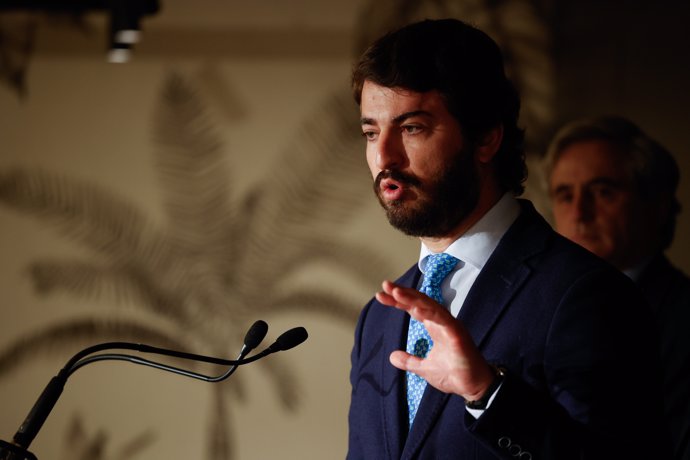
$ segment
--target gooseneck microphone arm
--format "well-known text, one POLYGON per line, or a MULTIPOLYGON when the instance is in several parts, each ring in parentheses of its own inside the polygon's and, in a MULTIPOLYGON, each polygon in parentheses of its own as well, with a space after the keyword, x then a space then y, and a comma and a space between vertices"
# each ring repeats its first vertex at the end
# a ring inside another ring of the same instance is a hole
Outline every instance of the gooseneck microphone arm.
POLYGON ((268 327, 264 321, 258 320, 247 332, 242 349, 236 360, 229 360, 166 349, 140 344, 134 344, 126 342, 113 342, 97 345, 85 350, 77 355, 68 363, 69 368, 68 376, 80 368, 92 362, 107 360, 121 360, 151 367, 189 377, 209 382, 219 382, 228 378, 241 365, 255 361, 276 351, 277 343, 287 340, 295 342, 295 346, 307 339, 306 334, 299 342, 285 337, 291 337, 295 334, 302 335, 301 331, 307 332, 302 328, 291 329, 280 336, 275 343, 262 352, 251 358, 244 359, 246 355, 260 343, 266 335, 268 327), (110 353, 87 356, 95 352, 107 349, 132 349, 137 351, 215 364, 231 366, 226 372, 217 376, 209 376, 173 366, 160 363, 135 356, 124 354, 118 354, 110 353))
POLYGON ((239 365, 248 364, 275 352, 287 350, 300 344, 308 338, 307 331, 302 327, 293 328, 280 335, 273 344, 261 352, 249 358, 245 357, 258 346, 267 333, 268 325, 260 320, 254 323, 245 336, 244 344, 236 360, 230 360, 172 350, 141 344, 125 342, 108 342, 89 347, 75 354, 48 384, 19 428, 13 439, 13 446, 0 440, 0 455, 3 447, 12 452, 18 451, 26 456, 9 458, 35 458, 27 449, 44 423, 60 396, 68 377, 83 366, 94 362, 108 360, 120 360, 142 365, 209 382, 219 382, 226 379, 235 372, 239 365), (114 349, 129 350, 214 364, 232 366, 225 372, 217 376, 209 376, 181 368, 122 353, 109 353, 93 354, 114 349))

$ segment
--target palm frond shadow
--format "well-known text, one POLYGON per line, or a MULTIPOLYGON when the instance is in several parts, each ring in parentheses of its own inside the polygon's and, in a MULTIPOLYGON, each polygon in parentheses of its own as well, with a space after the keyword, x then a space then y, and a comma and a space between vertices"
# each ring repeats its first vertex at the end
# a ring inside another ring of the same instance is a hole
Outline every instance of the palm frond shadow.
MULTIPOLYGON (((343 91, 332 96, 308 118, 303 131, 287 146, 273 173, 244 196, 234 196, 227 153, 194 87, 177 73, 166 79, 154 118, 155 166, 164 200, 165 226, 156 227, 137 206, 93 184, 41 171, 16 168, 0 173, 0 203, 50 226, 66 238, 86 248, 91 256, 80 259, 43 259, 32 262, 29 268, 37 292, 46 295, 62 291, 80 298, 112 301, 144 309, 160 318, 154 325, 120 318, 112 320, 82 318, 46 327, 18 339, 0 352, 0 377, 9 375, 21 362, 81 345, 108 340, 139 341, 177 349, 221 355, 234 343, 240 343, 248 325, 259 314, 308 311, 351 324, 356 320, 358 306, 335 287, 294 285, 290 275, 326 262, 341 275, 358 281, 368 292, 371 284, 391 271, 387 261, 364 243, 357 246, 340 239, 339 228, 355 218, 364 200, 369 200, 368 176, 361 159, 354 108, 343 91)), ((260 363, 274 384, 278 399, 287 410, 299 408, 299 383, 288 367, 273 359, 260 363)), ((208 458, 230 459, 232 455, 227 410, 211 412, 211 426, 221 427, 209 432, 208 458)), ((216 396, 220 406, 228 395, 243 398, 242 375, 231 385, 224 386, 216 396)))
MULTIPOLYGON (((33 333, 25 335, 16 340, 9 346, 0 351, 0 377, 4 377, 16 368, 36 357, 41 356, 48 358, 62 358, 63 363, 67 361, 70 357, 81 349, 98 342, 115 341, 140 341, 162 347, 180 350, 188 349, 189 344, 176 335, 163 333, 158 329, 147 327, 135 322, 117 319, 107 320, 100 318, 80 318, 80 319, 52 325, 33 333)), ((56 368, 55 373, 60 369, 56 368)))
POLYGON ((267 261, 262 264, 253 264, 246 276, 268 279, 280 279, 293 270, 297 264, 305 265, 322 259, 337 264, 343 275, 352 276, 367 284, 379 279, 390 270, 390 265, 366 244, 355 245, 341 240, 334 245, 332 235, 337 235, 339 227, 356 218, 355 214, 372 195, 369 175, 362 157, 360 129, 356 122, 359 118, 350 94, 344 90, 333 94, 310 116, 293 143, 288 146, 274 169, 274 173, 256 187, 265 192, 255 199, 255 209, 249 216, 253 232, 249 233, 241 260, 249 259, 267 261), (281 247, 286 241, 290 243, 289 247, 281 247), (295 168, 294 164, 300 164, 300 169, 295 168))
POLYGON ((109 450, 108 445, 110 440, 107 434, 102 430, 97 430, 94 434, 90 434, 86 428, 81 416, 75 415, 70 422, 66 429, 65 444, 67 446, 63 455, 58 458, 65 460, 130 460, 136 458, 144 450, 155 441, 155 434, 149 430, 143 432, 137 435, 115 451, 112 455, 108 455, 109 450))
POLYGON ((147 219, 139 209, 110 192, 104 190, 96 185, 37 170, 29 171, 18 168, 3 172, 0 176, 0 199, 3 204, 25 214, 30 215, 52 226, 64 236, 83 245, 88 249, 113 262, 117 262, 123 254, 137 254, 144 241, 152 237, 147 231, 147 219))

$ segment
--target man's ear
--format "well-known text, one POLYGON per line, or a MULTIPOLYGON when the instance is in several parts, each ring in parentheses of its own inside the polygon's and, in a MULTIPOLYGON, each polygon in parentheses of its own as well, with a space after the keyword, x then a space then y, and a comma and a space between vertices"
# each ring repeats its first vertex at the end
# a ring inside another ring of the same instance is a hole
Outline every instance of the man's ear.
POLYGON ((478 141, 475 152, 477 160, 481 163, 487 164, 492 160, 501 145, 503 137, 503 125, 500 124, 490 130, 482 137, 478 141))

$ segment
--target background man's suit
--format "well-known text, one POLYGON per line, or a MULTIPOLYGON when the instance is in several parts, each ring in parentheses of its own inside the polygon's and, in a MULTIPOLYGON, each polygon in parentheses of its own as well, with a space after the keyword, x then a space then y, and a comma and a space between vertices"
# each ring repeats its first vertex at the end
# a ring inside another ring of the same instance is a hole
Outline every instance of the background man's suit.
MULTIPOLYGON (((659 377, 654 332, 644 326, 644 305, 627 278, 571 242, 555 234, 528 202, 522 202, 522 213, 503 238, 470 291, 459 315, 486 359, 509 370, 493 405, 476 421, 466 410, 462 397, 442 393, 428 385, 411 430, 407 433, 404 375, 387 361, 392 351, 404 349, 409 315, 373 300, 363 309, 356 331, 351 370, 352 397, 349 416, 350 434, 348 459, 453 459, 472 460, 506 458, 569 460, 574 459, 665 459, 657 432, 660 418, 659 377)), ((415 288, 421 275, 415 264, 397 283, 415 288)))
POLYGON ((637 283, 646 298, 656 322, 660 341, 664 380, 663 384, 665 407, 665 412, 676 446, 675 459, 690 460, 690 280, 679 270, 671 265, 667 258, 660 254, 646 267, 637 283))

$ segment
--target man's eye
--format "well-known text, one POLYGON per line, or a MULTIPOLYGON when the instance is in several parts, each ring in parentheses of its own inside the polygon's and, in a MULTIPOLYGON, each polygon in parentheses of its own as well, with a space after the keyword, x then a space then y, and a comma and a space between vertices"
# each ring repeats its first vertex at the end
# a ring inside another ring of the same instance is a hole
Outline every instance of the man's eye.
POLYGON ((422 127, 417 125, 405 125, 401 128, 408 134, 416 134, 422 131, 422 127))
POLYGON ((370 141, 375 139, 377 134, 376 132, 372 131, 364 131, 362 134, 363 137, 370 141))
POLYGON ((572 202, 573 198, 573 194, 569 192, 563 191, 559 191, 553 194, 553 198, 556 203, 565 204, 572 202))
POLYGON ((606 185, 600 185, 602 186, 593 187, 592 190, 593 194, 597 197, 606 200, 611 200, 615 198, 619 190, 615 187, 606 185))

